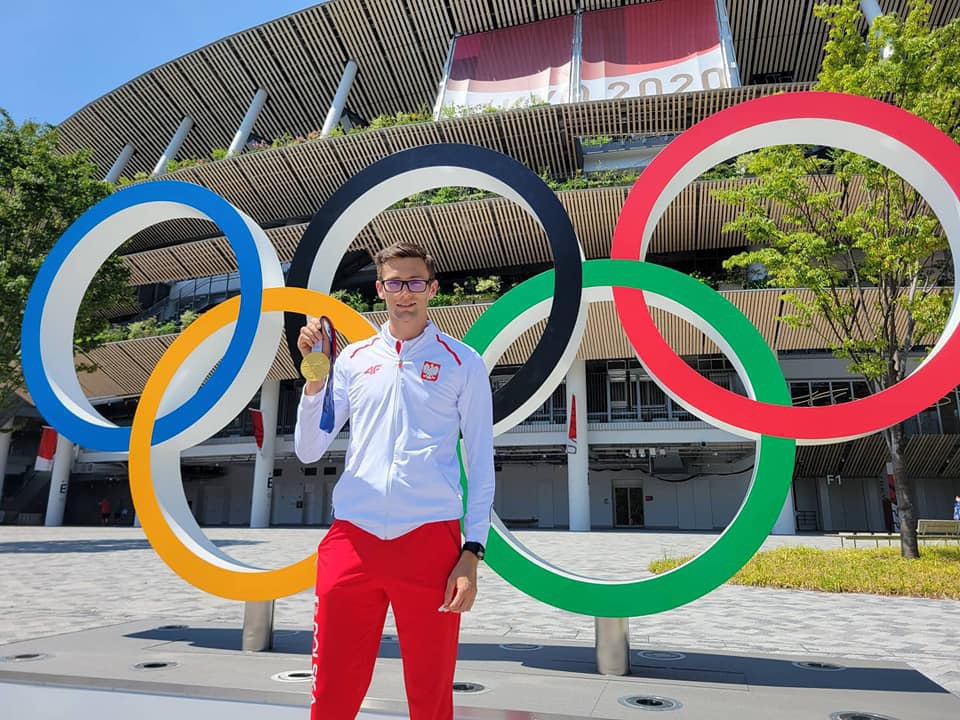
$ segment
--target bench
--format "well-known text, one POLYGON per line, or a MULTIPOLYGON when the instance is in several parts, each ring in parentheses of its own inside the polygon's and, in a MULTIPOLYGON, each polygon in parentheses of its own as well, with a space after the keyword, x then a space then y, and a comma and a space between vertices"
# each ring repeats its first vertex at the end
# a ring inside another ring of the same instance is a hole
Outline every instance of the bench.
MULTIPOLYGON (((922 519, 918 521, 917 534, 918 542, 953 540, 960 542, 960 521, 950 520, 942 520, 922 519)), ((866 532, 854 533, 839 533, 842 548, 847 540, 853 542, 853 547, 857 548, 857 542, 873 542, 877 548, 881 541, 886 541, 888 545, 892 545, 895 540, 900 541, 900 533, 874 533, 866 532)))
POLYGON ((956 520, 945 520, 919 519, 917 529, 918 539, 931 540, 955 540, 960 542, 960 521, 956 520))
POLYGON ((536 527, 540 520, 536 517, 530 517, 528 518, 501 518, 502 521, 507 528, 536 527))

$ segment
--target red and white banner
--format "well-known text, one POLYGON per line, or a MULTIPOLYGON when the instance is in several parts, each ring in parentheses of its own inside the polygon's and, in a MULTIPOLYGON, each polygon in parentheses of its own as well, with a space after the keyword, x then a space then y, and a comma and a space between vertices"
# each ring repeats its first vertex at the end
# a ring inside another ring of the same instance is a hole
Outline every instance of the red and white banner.
POLYGON ((571 405, 569 423, 568 437, 566 447, 567 454, 576 454, 577 450, 577 429, 576 406, 576 395, 571 395, 571 405))
POLYGON ((43 425, 41 438, 35 463, 35 471, 40 472, 48 472, 52 470, 53 464, 53 460, 56 449, 58 437, 58 432, 52 427, 43 425))
POLYGON ((455 38, 452 63, 444 91, 442 108, 464 107, 477 109, 487 106, 505 108, 529 105, 533 102, 570 103, 569 97, 574 25, 573 15, 455 38))
POLYGON ((661 0, 582 14, 579 27, 572 15, 459 37, 454 40, 450 71, 444 87, 441 108, 463 108, 475 112, 488 106, 500 109, 528 105, 534 102, 560 103, 665 94, 731 87, 731 72, 725 55, 716 0, 661 0), (579 46, 579 86, 571 96, 571 84, 576 85, 574 65, 575 48, 579 46))
POLYGON ((715 0, 661 0, 661 1, 585 13, 582 18, 581 101, 667 94, 730 87, 730 75, 722 53, 720 29, 715 0))
POLYGON ((254 436, 258 450, 262 450, 264 434, 262 411, 254 408, 248 408, 251 415, 254 436))

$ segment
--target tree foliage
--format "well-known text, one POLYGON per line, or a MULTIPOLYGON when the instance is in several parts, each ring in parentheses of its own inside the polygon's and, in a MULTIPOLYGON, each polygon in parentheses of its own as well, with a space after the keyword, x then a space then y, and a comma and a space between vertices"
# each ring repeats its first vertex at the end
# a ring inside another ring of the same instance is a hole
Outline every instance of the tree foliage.
MULTIPOLYGON (((86 152, 63 154, 57 150, 57 132, 53 127, 28 121, 19 126, 0 108, 0 309, 0 411, 11 402, 14 392, 22 387, 23 379, 19 361, 21 321, 28 293, 41 264, 57 239, 80 214, 112 191, 110 184, 97 180, 97 169, 86 152)), ((95 336, 109 325, 102 311, 130 299, 131 295, 127 272, 115 256, 105 264, 86 293, 77 318, 74 342, 76 351, 90 350, 96 343, 95 336)))
MULTIPOLYGON (((754 180, 717 196, 742 208, 725 230, 742 232, 753 248, 729 258, 724 267, 740 271, 758 264, 766 268, 769 286, 794 289, 783 296, 792 311, 780 319, 792 326, 813 328, 821 333, 825 347, 850 362, 851 371, 863 375, 877 392, 906 377, 919 347, 941 332, 949 309, 954 279, 947 244, 940 224, 916 190, 883 166, 853 153, 827 148, 781 145, 737 158, 738 170, 754 180)), ((869 96, 893 104, 923 118, 956 140, 960 139, 960 20, 939 28, 930 28, 930 3, 925 0, 912 1, 906 18, 889 15, 876 18, 865 40, 857 25, 863 19, 857 0, 844 0, 841 4, 817 6, 814 13, 829 25, 829 37, 816 89, 869 96)), ((904 433, 901 424, 883 433, 896 473, 904 556, 918 555, 912 483, 903 470, 904 433)))

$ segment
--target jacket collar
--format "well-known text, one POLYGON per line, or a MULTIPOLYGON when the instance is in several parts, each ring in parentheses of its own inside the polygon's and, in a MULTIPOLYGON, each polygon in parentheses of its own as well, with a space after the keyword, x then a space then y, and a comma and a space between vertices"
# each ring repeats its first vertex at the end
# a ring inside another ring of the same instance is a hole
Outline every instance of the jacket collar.
POLYGON ((419 335, 411 339, 403 341, 398 341, 391 333, 389 329, 389 321, 382 324, 380 330, 380 334, 386 345, 390 350, 396 352, 398 342, 401 342, 402 347, 409 349, 414 348, 421 344, 424 338, 437 332, 437 328, 429 318, 423 332, 419 335))

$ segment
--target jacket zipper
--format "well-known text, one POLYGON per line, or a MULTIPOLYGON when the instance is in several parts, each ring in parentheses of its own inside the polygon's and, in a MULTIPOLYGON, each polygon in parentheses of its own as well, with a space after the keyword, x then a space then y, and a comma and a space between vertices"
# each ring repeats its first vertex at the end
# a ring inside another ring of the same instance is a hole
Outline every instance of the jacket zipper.
POLYGON ((390 491, 392 484, 392 476, 396 465, 397 453, 397 444, 399 437, 399 402, 400 386, 402 378, 403 361, 400 357, 403 342, 397 339, 395 348, 397 353, 398 359, 395 384, 394 383, 393 402, 394 407, 393 428, 393 443, 391 463, 387 478, 385 497, 386 502, 385 517, 384 538, 389 537, 390 515, 390 491))

